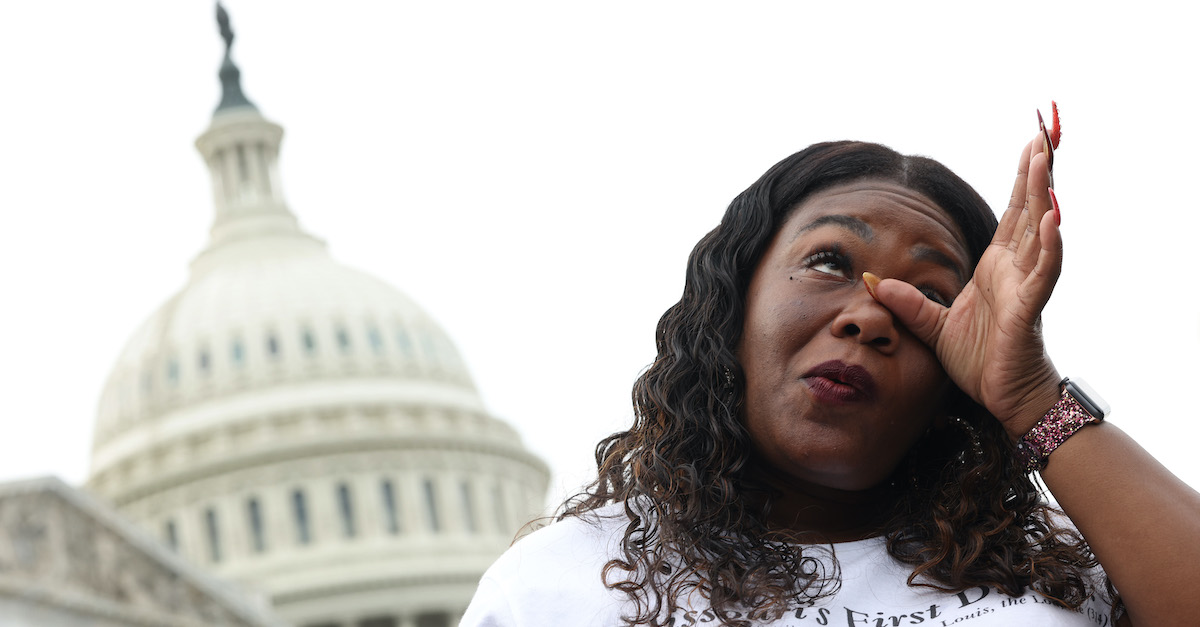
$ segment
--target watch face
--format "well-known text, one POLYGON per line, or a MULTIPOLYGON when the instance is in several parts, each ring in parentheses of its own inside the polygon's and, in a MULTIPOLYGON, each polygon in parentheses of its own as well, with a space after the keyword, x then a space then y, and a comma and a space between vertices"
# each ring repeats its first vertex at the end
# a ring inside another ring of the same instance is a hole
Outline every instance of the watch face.
POLYGON ((1099 420, 1103 420, 1108 415, 1110 408, 1106 401, 1101 397, 1082 379, 1066 379, 1065 390, 1092 416, 1099 420))

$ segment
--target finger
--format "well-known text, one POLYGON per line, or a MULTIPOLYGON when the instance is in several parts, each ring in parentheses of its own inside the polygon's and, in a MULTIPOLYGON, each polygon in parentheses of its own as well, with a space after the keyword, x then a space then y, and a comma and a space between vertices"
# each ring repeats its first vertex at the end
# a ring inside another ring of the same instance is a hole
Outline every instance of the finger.
POLYGON ((1030 154, 1033 151, 1037 138, 1025 146, 1019 160, 1016 176, 1008 205, 1000 221, 992 242, 1006 247, 1012 242, 1014 232, 1023 212, 1026 193, 1030 154))
POLYGON ((1008 209, 1022 209, 1024 204, 1024 199, 1027 185, 1026 182, 1029 170, 1029 164, 1032 154, 1036 154, 1037 148, 1037 143, 1041 136, 1040 133, 1038 137, 1026 144, 1023 150, 1018 163, 1017 174, 1012 188, 1008 205, 1008 209))
POLYGON ((1015 265, 1024 271, 1032 270, 1042 247, 1040 240, 1040 225, 1044 216, 1052 209, 1048 191, 1049 183, 1048 159, 1044 153, 1038 152, 1031 157, 1029 165, 1024 214, 1026 218, 1023 231, 1016 249, 1015 265))
POLYGON ((874 289, 875 299, 882 304, 914 335, 923 342, 935 349, 942 326, 946 308, 929 299, 915 287, 908 283, 897 279, 884 279, 874 289))
POLYGON ((1032 313, 1038 314, 1048 301, 1061 273, 1063 254, 1063 247, 1060 230, 1052 213, 1047 213, 1042 219, 1040 226, 1040 240, 1042 245, 1038 255, 1036 264, 1026 282, 1026 288, 1030 297, 1037 306, 1037 311, 1032 313))

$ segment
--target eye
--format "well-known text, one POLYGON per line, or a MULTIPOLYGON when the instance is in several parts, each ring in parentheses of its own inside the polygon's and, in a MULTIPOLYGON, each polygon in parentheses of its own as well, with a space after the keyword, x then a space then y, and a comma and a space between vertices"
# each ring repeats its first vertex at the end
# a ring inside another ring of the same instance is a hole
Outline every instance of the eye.
POLYGON ((930 287, 927 286, 919 288, 926 298, 943 306, 944 307, 950 307, 951 304, 955 298, 950 298, 948 299, 943 296, 936 290, 930 287))
POLYGON ((817 252, 804 259, 803 266, 818 272, 848 279, 852 266, 851 258, 836 245, 828 249, 817 252))

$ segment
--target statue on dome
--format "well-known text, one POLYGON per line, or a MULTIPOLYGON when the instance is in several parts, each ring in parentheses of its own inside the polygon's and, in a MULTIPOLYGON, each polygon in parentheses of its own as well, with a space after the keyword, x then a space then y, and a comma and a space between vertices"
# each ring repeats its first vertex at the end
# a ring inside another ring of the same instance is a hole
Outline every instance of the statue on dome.
POLYGON ((228 56, 234 39, 234 34, 231 28, 228 14, 219 1, 216 6, 217 19, 221 35, 225 42, 226 48, 226 56, 228 56))
POLYGON ((215 113, 228 109, 243 107, 256 108, 246 97, 242 91, 240 84, 240 71, 233 62, 231 56, 231 49, 234 38, 234 34, 230 24, 229 15, 221 4, 217 1, 216 10, 217 20, 221 35, 225 43, 225 55, 219 74, 222 85, 222 98, 215 113))

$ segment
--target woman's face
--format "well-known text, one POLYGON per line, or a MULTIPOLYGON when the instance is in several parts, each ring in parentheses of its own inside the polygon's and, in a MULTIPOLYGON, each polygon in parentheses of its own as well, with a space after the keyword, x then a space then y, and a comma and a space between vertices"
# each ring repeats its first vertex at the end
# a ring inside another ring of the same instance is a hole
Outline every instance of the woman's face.
POLYGON ((896 322, 891 313, 871 297, 862 283, 862 272, 905 280, 944 305, 950 304, 969 279, 967 254, 956 226, 947 214, 922 195, 894 183, 866 180, 835 187, 811 196, 794 209, 774 237, 754 273, 747 294, 743 334, 738 353, 747 379, 743 418, 766 472, 787 483, 797 481, 844 490, 863 490, 882 483, 936 417, 945 415, 942 408, 951 385, 932 351, 896 322))

